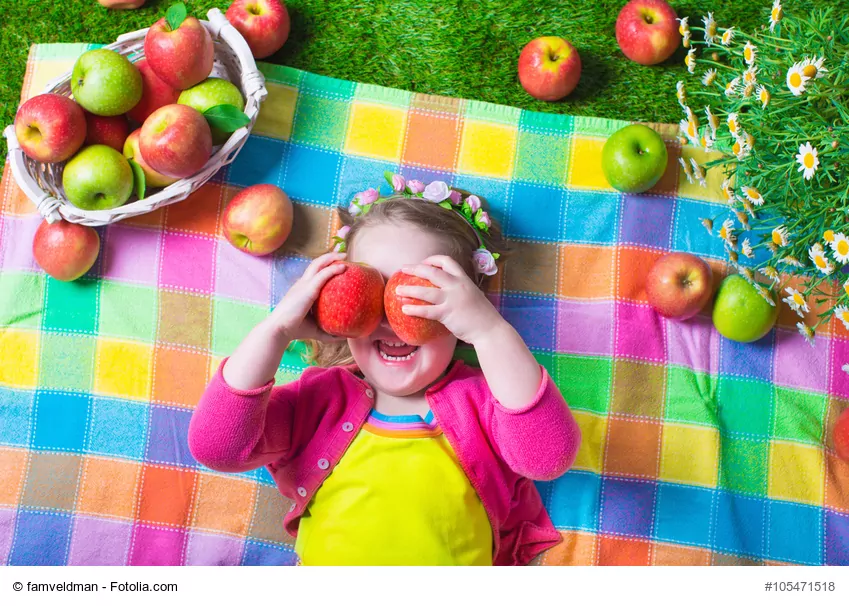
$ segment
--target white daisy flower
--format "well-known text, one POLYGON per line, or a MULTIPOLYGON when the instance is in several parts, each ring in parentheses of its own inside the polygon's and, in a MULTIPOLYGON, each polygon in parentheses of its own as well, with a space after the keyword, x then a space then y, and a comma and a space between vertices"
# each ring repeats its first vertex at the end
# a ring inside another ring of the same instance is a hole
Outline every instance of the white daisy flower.
POLYGON ((717 25, 712 12, 709 12, 706 17, 702 18, 704 26, 704 33, 705 41, 708 46, 712 45, 715 41, 717 33, 717 25))
POLYGON ((787 229, 784 225, 780 225, 772 230, 771 235, 771 239, 773 243, 777 246, 782 247, 787 246, 789 242, 789 235, 787 229))
POLYGON ((814 331, 810 327, 805 324, 801 322, 797 322, 796 326, 799 332, 813 348, 814 345, 814 331))
POLYGON ((719 120, 717 116, 711 112, 710 106, 706 106, 705 111, 706 119, 712 133, 712 137, 716 138, 716 132, 719 125, 719 120))
POLYGON ((804 313, 808 313, 810 311, 806 301, 800 292, 790 287, 786 287, 785 292, 789 295, 782 300, 794 311, 801 317, 804 318, 804 313))
POLYGON ((742 202, 744 210, 753 218, 757 217, 756 216, 755 210, 752 204, 747 200, 743 200, 742 202))
POLYGON ((724 200, 727 204, 731 204, 736 198, 732 186, 731 188, 730 180, 726 178, 721 185, 721 192, 723 196, 724 200))
POLYGON ((712 68, 707 70, 706 70, 702 77, 701 81, 704 86, 710 86, 716 81, 717 71, 712 68))
POLYGON ((726 97, 731 97, 738 93, 738 89, 740 82, 740 77, 735 77, 727 84, 725 88, 724 93, 726 97))
POLYGON ((720 43, 724 46, 729 46, 733 39, 735 34, 733 26, 725 30, 722 35, 720 43))
POLYGON ((677 81, 676 88, 678 101, 682 108, 689 109, 686 104, 687 100, 686 92, 683 81, 677 81))
POLYGON ((691 45, 691 33, 688 29, 682 36, 682 46, 685 48, 689 49, 691 45))
POLYGON ((684 173, 689 183, 694 183, 694 178, 692 170, 689 163, 682 157, 679 157, 679 161, 684 171, 684 173))
MULTIPOLYGON (((711 219, 707 218, 702 218, 701 221, 702 224, 705 228, 709 234, 712 234, 713 225, 713 221, 711 219)), ((849 281, 846 282, 849 283, 849 281)))
POLYGON ((799 147, 799 152, 796 156, 797 161, 800 165, 797 172, 803 172, 805 180, 811 180, 819 165, 818 154, 816 148, 812 147, 809 141, 799 147))
POLYGON ((750 97, 754 94, 755 90, 755 84, 751 83, 745 85, 742 92, 742 96, 745 98, 749 98, 750 97))
POLYGON ((748 85, 751 84, 755 84, 757 81, 757 76, 758 68, 755 66, 751 66, 743 72, 742 77, 744 84, 748 85))
POLYGON ((688 17, 684 17, 676 19, 679 23, 679 32, 682 36, 689 32, 688 21, 688 17))
POLYGON ((791 266, 801 268, 805 266, 800 261, 796 257, 792 256, 786 256, 778 260, 781 263, 791 266))
POLYGON ((825 275, 829 275, 833 272, 834 267, 830 260, 825 255, 824 250, 820 244, 816 242, 809 250, 809 256, 815 267, 825 275))
POLYGON ((695 73, 696 61, 695 55, 696 49, 690 49, 686 55, 684 63, 687 68, 689 73, 691 74, 695 73))
POLYGON ((844 364, 841 368, 845 373, 849 374, 849 364, 844 364))
POLYGON ((758 270, 760 273, 772 281, 777 285, 780 280, 780 275, 778 271, 774 267, 768 266, 764 266, 758 270))
POLYGON ((762 105, 762 109, 765 109, 769 102, 771 98, 771 96, 767 89, 762 85, 757 88, 758 98, 762 105))
POLYGON ((743 53, 744 60, 747 65, 751 66, 755 64, 757 53, 757 47, 753 45, 749 40, 744 46, 743 53))
POLYGON ((743 240, 741 247, 741 252, 745 257, 750 258, 754 258, 754 253, 748 238, 743 240))
POLYGON ((695 158, 691 158, 691 162, 693 170, 693 175, 695 179, 699 181, 700 185, 703 187, 707 187, 706 179, 706 175, 704 169, 698 163, 695 158))
POLYGON ((728 115, 727 120, 727 125, 733 137, 737 137, 739 133, 739 129, 738 114, 735 112, 733 112, 728 115))
POLYGON ((746 231, 750 230, 749 219, 748 215, 742 211, 735 211, 735 214, 738 220, 746 231))
POLYGON ((726 219, 719 230, 718 237, 724 241, 730 248, 734 248, 736 245, 736 237, 734 234, 734 224, 732 219, 726 219))
POLYGON ((690 141, 694 145, 698 145, 698 129, 697 124, 693 121, 681 120, 679 123, 680 130, 690 141))
POLYGON ((834 234, 833 240, 830 244, 835 260, 843 264, 849 263, 849 238, 844 234, 839 232, 834 234))
POLYGON ((764 199, 758 190, 752 187, 744 186, 742 189, 743 193, 747 199, 757 206, 760 206, 764 204, 764 199))
POLYGON ((732 151, 739 160, 744 159, 748 154, 750 150, 746 143, 743 139, 737 138, 732 146, 732 151))
POLYGON ((786 77, 786 84, 788 88, 793 94, 795 96, 800 96, 805 90, 805 85, 810 78, 803 73, 802 63, 797 63, 788 69, 786 77))
POLYGON ((774 0, 771 11, 770 16, 770 31, 773 32, 775 27, 782 18, 783 16, 783 11, 780 0, 774 0))
POLYGON ((775 301, 770 290, 758 283, 752 284, 760 296, 770 304, 770 306, 775 307, 776 305, 775 301))
POLYGON ((831 243, 834 241, 835 233, 834 231, 829 229, 830 230, 826 230, 823 234, 823 238, 826 242, 831 243))
POLYGON ((841 305, 834 308, 834 314, 839 320, 843 322, 844 326, 849 330, 849 309, 845 306, 841 305))
MULTIPOLYGON (((757 283, 755 281, 754 275, 751 269, 744 267, 737 267, 739 274, 743 276, 749 283, 753 284, 757 283)), ((732 260, 736 262, 737 258, 736 252, 732 258, 732 260)), ((733 253, 733 251, 729 251, 729 253, 733 253)))

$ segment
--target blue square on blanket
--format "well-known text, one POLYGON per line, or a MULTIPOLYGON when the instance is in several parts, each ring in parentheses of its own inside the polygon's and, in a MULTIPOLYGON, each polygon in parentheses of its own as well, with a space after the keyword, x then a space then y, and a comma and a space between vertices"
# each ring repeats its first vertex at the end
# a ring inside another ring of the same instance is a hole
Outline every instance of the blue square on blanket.
POLYGON ((0 405, 3 421, 0 425, 0 445, 17 446, 27 446, 29 442, 30 423, 34 401, 34 392, 26 390, 17 390, 0 388, 0 405))
POLYGON ((228 169, 228 181, 232 184, 245 187, 257 184, 268 184, 281 185, 281 177, 286 161, 288 143, 284 141, 257 136, 250 136, 242 149, 228 169))
POLYGON ((575 243, 610 244, 616 242, 618 231, 620 202, 623 195, 616 193, 592 191, 568 190, 566 196, 566 205, 563 237, 566 242, 575 243))
POLYGON ((83 448, 91 404, 91 397, 87 394, 53 391, 37 391, 35 401, 35 419, 33 445, 34 449, 59 450, 81 452, 83 448))
POLYGON ((763 557, 765 503, 763 499, 754 497, 749 497, 728 492, 721 491, 717 493, 715 543, 712 548, 720 551, 759 558, 763 557))
POLYGON ((715 225, 712 234, 702 225, 702 218, 716 219, 719 224, 728 216, 727 207, 716 204, 704 203, 686 199, 679 199, 676 203, 676 213, 673 225, 673 250, 689 252, 699 256, 707 256, 717 258, 726 258, 723 241, 715 235, 721 225, 715 225))
POLYGON ((341 155, 337 152, 294 144, 290 144, 288 151, 288 156, 283 172, 282 188, 295 200, 327 206, 334 205, 335 195, 341 162, 341 155))
POLYGON ((652 534, 652 525, 657 487, 655 482, 632 479, 622 479, 605 477, 603 481, 601 505, 601 532, 615 535, 639 538, 650 538, 652 534))
POLYGON ((502 315, 519 333, 529 348, 544 351, 553 351, 556 331, 557 307, 556 300, 547 298, 525 295, 504 294, 501 299, 502 315))
POLYGON ((88 449, 94 453, 139 460, 144 456, 148 424, 148 404, 120 399, 94 398, 89 431, 88 449))
POLYGON ((597 531, 601 486, 601 475, 574 470, 568 472, 563 476, 547 484, 547 495, 544 496, 546 508, 555 527, 564 530, 574 530, 597 531))
POLYGON ((770 500, 768 506, 768 547, 767 558, 782 561, 788 561, 803 565, 822 565, 823 508, 784 501, 770 500))
POLYGON ((191 454, 188 444, 188 432, 192 411, 160 406, 152 405, 150 417, 150 432, 145 460, 152 462, 185 466, 194 466, 198 463, 191 454))
POLYGON ((22 510, 18 512, 16 533, 7 564, 15 566, 65 566, 70 539, 71 521, 71 515, 50 511, 41 512, 22 510))
POLYGON ((698 546, 708 546, 710 542, 711 516, 715 491, 708 489, 685 485, 661 483, 659 487, 656 509, 655 530, 655 538, 659 540, 698 546))
POLYGON ((348 156, 343 156, 334 201, 334 205, 347 207, 357 194, 369 188, 379 189, 385 195, 390 193, 390 188, 384 178, 384 171, 395 173, 399 171, 398 164, 384 161, 360 157, 348 156))
POLYGON ((298 556, 289 548, 250 540, 245 543, 244 553, 242 560, 242 565, 249 566, 261 566, 295 565, 298 560, 298 556))
POLYGON ((727 339, 720 339, 720 371, 721 375, 742 376, 768 382, 772 382, 773 376, 773 368, 775 333, 772 331, 764 337, 754 342, 746 343, 741 343, 727 339))
POLYGON ((513 182, 509 206, 509 214, 505 231, 507 236, 552 242, 559 241, 565 206, 563 189, 520 182, 513 182))

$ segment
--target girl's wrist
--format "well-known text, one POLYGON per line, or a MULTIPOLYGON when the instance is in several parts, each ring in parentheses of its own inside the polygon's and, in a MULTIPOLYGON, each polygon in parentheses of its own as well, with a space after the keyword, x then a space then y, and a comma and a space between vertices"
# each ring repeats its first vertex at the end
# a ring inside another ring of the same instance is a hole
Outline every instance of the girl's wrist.
POLYGON ((278 316, 273 312, 259 325, 263 327, 263 330, 269 332, 276 341, 284 340, 288 343, 294 339, 294 335, 297 327, 292 325, 291 321, 285 318, 278 316))
POLYGON ((473 335, 468 342, 477 350, 480 348, 485 349, 502 345, 509 342, 511 333, 516 331, 500 314, 496 314, 494 321, 486 324, 486 327, 481 330, 479 334, 473 335))

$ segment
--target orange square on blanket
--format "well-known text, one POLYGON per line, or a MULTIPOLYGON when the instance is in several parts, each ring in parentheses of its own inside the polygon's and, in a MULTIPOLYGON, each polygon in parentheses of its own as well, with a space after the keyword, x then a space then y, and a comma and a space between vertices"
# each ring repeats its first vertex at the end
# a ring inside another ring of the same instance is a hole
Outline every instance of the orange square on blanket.
POLYGON ((24 478, 27 467, 27 452, 22 450, 17 450, 0 448, 0 506, 17 506, 19 501, 24 482, 24 478))
POLYGON ((711 556, 711 552, 703 549, 685 546, 662 543, 656 543, 654 547, 654 565, 663 566, 705 566, 710 564, 711 556))
POLYGON ((825 498, 825 506, 829 508, 834 509, 849 514, 849 462, 842 460, 835 455, 829 452, 826 455, 825 485, 826 483, 825 498))
POLYGON ((29 199, 17 185, 11 173, 11 166, 7 161, 4 171, 2 182, 2 191, 0 191, 0 197, 4 214, 11 215, 28 215, 37 213, 37 208, 29 199))
POLYGON ((122 224, 142 226, 153 227, 160 227, 163 225, 166 209, 168 207, 161 207, 153 211, 126 219, 122 221, 122 224))
POLYGON ((195 471, 178 469, 159 466, 145 465, 143 470, 141 494, 138 512, 138 519, 143 522, 181 526, 186 526, 190 518, 190 511, 197 482, 197 475, 195 471))
POLYGON ((138 492, 138 485, 141 478, 141 464, 129 461, 90 457, 84 457, 83 474, 77 508, 80 513, 90 513, 132 519, 138 492))
POLYGON ((560 531, 563 540, 558 544, 542 553, 537 562, 539 565, 558 566, 589 566, 595 563, 597 536, 589 533, 569 531, 560 531))
POLYGON ((153 400, 162 403, 192 408, 196 406, 208 382, 207 372, 209 367, 208 355, 200 351, 193 351, 180 348, 171 348, 164 346, 158 346, 155 353, 155 371, 153 377, 153 400))
POLYGON ((601 535, 599 539, 599 565, 614 566, 646 566, 650 564, 650 545, 648 541, 621 537, 601 535))
POLYGON ((441 115, 429 113, 410 111, 407 124, 407 136, 401 161, 405 164, 423 166, 448 171, 453 171, 458 154, 460 134, 459 121, 456 115, 441 115))
POLYGON ((610 247, 596 246, 566 245, 560 247, 558 286, 558 294, 567 298, 590 299, 605 299, 612 297, 614 289, 614 248, 610 247))
POLYGON ((658 477, 658 467, 661 431, 661 423, 642 421, 637 419, 616 417, 611 416, 609 420, 607 446, 604 469, 606 475, 618 475, 654 479, 658 477))
MULTIPOLYGON (((166 213, 165 224, 167 228, 210 235, 216 235, 220 228, 220 214, 225 187, 218 183, 208 183, 189 195, 186 199, 166 207, 166 213)), ((233 192, 239 191, 233 188, 233 192)))
POLYGON ((217 530, 241 536, 246 536, 254 508, 254 502, 256 483, 241 478, 224 477, 203 473, 199 475, 199 487, 193 523, 194 528, 217 530))
POLYGON ((645 290, 646 278, 654 262, 662 256, 664 252, 632 248, 619 247, 617 264, 617 298, 641 302, 648 302, 645 290))

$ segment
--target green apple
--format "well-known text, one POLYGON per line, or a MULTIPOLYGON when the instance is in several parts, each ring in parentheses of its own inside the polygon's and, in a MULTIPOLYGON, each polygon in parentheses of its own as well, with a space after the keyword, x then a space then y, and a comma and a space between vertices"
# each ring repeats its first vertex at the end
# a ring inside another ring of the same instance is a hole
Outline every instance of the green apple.
POLYGON ((775 323, 778 315, 778 307, 768 303, 746 279, 736 273, 728 277, 722 282, 717 293, 713 311, 713 322, 719 333, 731 340, 746 343, 758 340, 767 334, 775 323))
MULTIPOLYGON (((209 78, 188 89, 182 91, 178 99, 178 103, 189 106, 202 113, 214 106, 226 104, 232 105, 243 112, 245 103, 242 95, 238 88, 229 81, 218 78, 209 78)), ((217 128, 211 127, 213 143, 217 145, 222 144, 228 139, 231 133, 227 133, 217 128)))
POLYGON ((70 85, 75 100, 85 109, 93 114, 103 116, 115 116, 125 113, 134 107, 141 98, 143 90, 140 72, 127 58, 114 51, 106 49, 97 49, 86 52, 79 57, 73 67, 70 85))
POLYGON ((656 184, 663 174, 667 166, 668 154, 665 144, 659 134, 647 126, 635 124, 622 128, 608 138, 602 150, 602 170, 608 181, 615 189, 628 193, 638 193, 648 190, 656 184))
POLYGON ((63 187, 68 200, 77 207, 86 210, 105 210, 119 207, 128 200, 133 190, 133 173, 127 160, 121 153, 106 145, 93 145, 83 149, 66 164, 63 174, 63 187))

